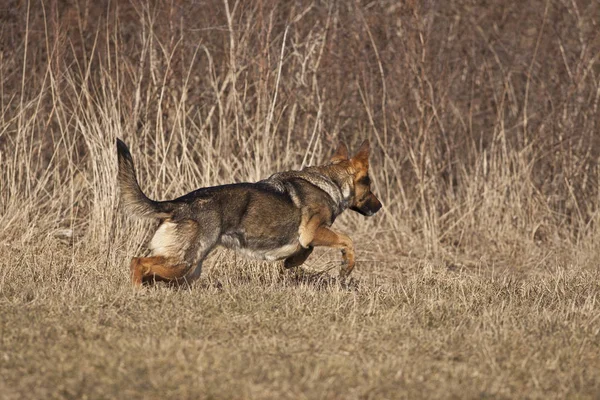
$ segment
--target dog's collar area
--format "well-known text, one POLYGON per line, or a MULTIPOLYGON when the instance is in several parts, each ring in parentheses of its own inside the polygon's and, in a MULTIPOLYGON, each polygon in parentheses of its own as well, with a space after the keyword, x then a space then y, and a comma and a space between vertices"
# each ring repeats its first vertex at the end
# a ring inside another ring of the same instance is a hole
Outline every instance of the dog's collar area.
POLYGON ((297 196, 293 187, 289 187, 283 183, 283 178, 292 177, 304 180, 323 191, 329 196, 337 208, 333 211, 337 216, 349 207, 352 194, 351 188, 346 188, 342 189, 338 183, 326 175, 316 172, 303 170, 302 172, 298 171, 292 171, 274 174, 266 180, 277 190, 282 191, 288 191, 297 206, 297 196))
POLYGON ((342 188, 340 190, 342 194, 342 204, 341 202, 342 211, 346 209, 350 206, 350 202, 353 195, 352 190, 352 188, 347 184, 343 184, 342 188))
POLYGON ((344 210, 348 208, 349 204, 350 196, 346 197, 344 193, 338 184, 334 180, 329 177, 325 175, 319 174, 314 174, 315 180, 311 182, 320 189, 327 193, 337 207, 334 214, 338 215, 341 214, 344 210))

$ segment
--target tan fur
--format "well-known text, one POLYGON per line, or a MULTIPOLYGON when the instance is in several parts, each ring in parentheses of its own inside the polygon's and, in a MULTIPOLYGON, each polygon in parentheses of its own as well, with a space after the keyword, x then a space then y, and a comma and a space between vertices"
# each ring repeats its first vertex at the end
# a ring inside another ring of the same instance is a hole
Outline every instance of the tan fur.
POLYGON ((172 280, 176 281, 184 276, 190 268, 190 265, 177 259, 171 259, 161 256, 152 256, 154 257, 137 258, 133 258, 130 265, 132 283, 136 286, 141 285, 144 281, 148 281, 147 277, 158 277, 159 280, 172 280))

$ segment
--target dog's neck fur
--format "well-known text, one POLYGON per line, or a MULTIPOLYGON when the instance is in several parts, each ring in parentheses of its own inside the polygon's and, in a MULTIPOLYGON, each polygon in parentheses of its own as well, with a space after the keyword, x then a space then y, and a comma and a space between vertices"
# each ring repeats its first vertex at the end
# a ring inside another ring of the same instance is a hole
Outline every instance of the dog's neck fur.
POLYGON ((335 212, 336 216, 339 215, 349 207, 353 193, 353 188, 349 183, 342 180, 335 179, 340 175, 338 169, 343 168, 343 167, 333 164, 311 167, 306 168, 305 171, 315 171, 319 178, 314 184, 328 194, 337 207, 335 212))
MULTIPOLYGON (((281 183, 280 178, 295 177, 306 180, 326 193, 331 199, 335 207, 334 214, 337 216, 350 207, 351 200, 353 193, 352 185, 335 178, 341 174, 335 169, 344 168, 333 164, 328 165, 307 167, 302 170, 303 174, 299 174, 298 171, 291 171, 276 173, 266 180, 279 190, 283 191, 287 189, 281 183), (306 178, 307 173, 311 179, 306 178)), ((294 194, 290 193, 293 199, 294 194)))

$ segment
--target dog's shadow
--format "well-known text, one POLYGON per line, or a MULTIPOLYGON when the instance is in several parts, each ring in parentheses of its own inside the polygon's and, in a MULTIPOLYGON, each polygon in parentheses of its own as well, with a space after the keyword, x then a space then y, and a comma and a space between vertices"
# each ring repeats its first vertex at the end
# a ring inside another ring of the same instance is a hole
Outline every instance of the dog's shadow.
MULTIPOLYGON (((359 287, 359 281, 354 278, 342 278, 328 274, 329 269, 317 272, 308 270, 302 267, 295 267, 288 270, 282 270, 281 274, 275 276, 275 281, 285 287, 299 287, 322 291, 340 289, 348 291, 358 291, 359 287)), ((231 282, 224 284, 218 276, 212 276, 207 279, 201 279, 193 283, 168 281, 157 277, 149 277, 143 280, 143 286, 147 288, 164 286, 176 290, 212 290, 223 291, 225 285, 231 285, 231 282)), ((249 276, 239 276, 235 279, 240 283, 248 283, 256 279, 249 276)), ((263 283, 273 283, 266 275, 263 283)), ((261 278, 258 282, 262 282, 261 278)))
POLYGON ((357 291, 359 287, 359 281, 353 278, 342 278, 325 273, 328 271, 315 272, 309 271, 301 267, 297 267, 290 271, 291 276, 283 276, 281 281, 285 281, 291 286, 302 286, 311 288, 317 290, 329 290, 339 288, 350 291, 357 291))

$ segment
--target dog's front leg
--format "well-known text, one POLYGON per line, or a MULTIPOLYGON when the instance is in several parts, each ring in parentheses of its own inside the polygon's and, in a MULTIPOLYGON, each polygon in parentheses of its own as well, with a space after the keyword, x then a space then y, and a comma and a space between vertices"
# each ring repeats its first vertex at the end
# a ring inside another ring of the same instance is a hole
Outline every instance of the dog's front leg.
POLYGON ((299 266, 303 264, 312 252, 314 247, 308 245, 308 248, 303 248, 297 252, 285 259, 284 263, 284 267, 287 269, 299 266))
POLYGON ((320 225, 314 232, 310 245, 315 246, 323 246, 336 248, 340 248, 342 253, 343 261, 342 267, 340 271, 340 277, 343 278, 347 277, 353 270, 355 263, 355 258, 354 247, 351 239, 346 235, 341 233, 337 233, 326 227, 320 225))

